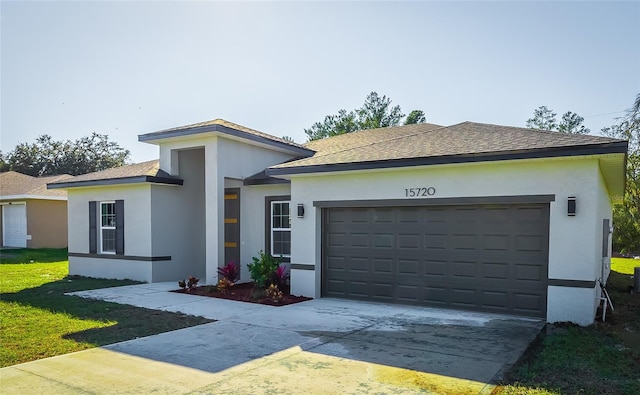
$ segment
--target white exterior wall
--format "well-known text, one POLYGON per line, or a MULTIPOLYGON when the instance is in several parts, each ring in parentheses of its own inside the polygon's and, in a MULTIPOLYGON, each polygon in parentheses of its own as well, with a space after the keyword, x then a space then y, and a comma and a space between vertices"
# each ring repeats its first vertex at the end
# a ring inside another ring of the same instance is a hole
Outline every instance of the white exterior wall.
MULTIPOLYGON (((203 147, 205 158, 204 162, 205 180, 205 243, 206 247, 205 260, 205 282, 209 284, 217 284, 217 269, 224 260, 224 192, 225 185, 231 185, 228 180, 233 179, 240 181, 263 170, 267 167, 292 159, 295 155, 276 151, 270 148, 251 144, 217 136, 207 136, 203 137, 178 139, 173 141, 161 142, 160 147, 160 168, 174 175, 181 175, 178 151, 186 149, 203 147)), ((256 248, 253 244, 241 247, 241 259, 246 260, 243 249, 256 248)), ((241 208, 241 230, 247 227, 241 208)), ((260 226, 264 227, 263 218, 260 226)), ((243 197, 241 192, 241 205, 243 197)))
MULTIPOLYGON (((433 187, 436 191, 434 198, 479 197, 552 194, 556 197, 550 208, 549 279, 593 281, 598 278, 601 265, 601 213, 602 202, 606 197, 606 188, 603 191, 597 158, 559 158, 553 159, 444 165, 398 169, 293 176, 291 185, 292 205, 305 204, 307 214, 304 219, 292 218, 292 263, 315 265, 316 271, 292 270, 292 293, 313 297, 320 297, 321 235, 321 210, 313 207, 313 201, 388 199, 412 199, 405 196, 405 188, 433 187), (567 200, 568 196, 576 196, 578 211, 575 217, 567 217, 567 200)), ((549 292, 547 321, 571 321, 583 324, 593 322, 593 297, 585 299, 584 294, 589 290, 570 288, 565 290, 549 292), (572 305, 571 309, 557 309, 559 304, 572 305), (566 294, 574 300, 557 299, 566 294)))
MULTIPOLYGON (((89 253, 89 224, 88 213, 90 201, 99 201, 124 200, 125 214, 125 228, 124 232, 125 242, 125 255, 151 257, 151 239, 150 216, 151 211, 150 188, 148 184, 126 185, 76 188, 68 189, 68 229, 69 253, 89 253)), ((69 274, 101 278, 131 279, 152 282, 151 267, 151 262, 79 257, 69 256, 69 274)))
POLYGON ((205 275, 205 230, 204 148, 180 151, 178 155, 180 172, 179 176, 184 180, 183 186, 163 185, 152 185, 151 206, 152 252, 154 256, 172 256, 171 261, 154 261, 153 266, 153 281, 176 281, 192 276, 203 279, 205 275))
POLYGON ((290 188, 289 184, 279 184, 277 185, 247 186, 242 188, 240 196, 241 202, 241 224, 240 228, 241 252, 241 282, 246 282, 251 280, 247 265, 252 262, 252 258, 258 256, 258 251, 262 250, 267 251, 268 247, 265 244, 265 222, 267 214, 265 204, 265 198, 268 196, 281 196, 290 195, 290 188))

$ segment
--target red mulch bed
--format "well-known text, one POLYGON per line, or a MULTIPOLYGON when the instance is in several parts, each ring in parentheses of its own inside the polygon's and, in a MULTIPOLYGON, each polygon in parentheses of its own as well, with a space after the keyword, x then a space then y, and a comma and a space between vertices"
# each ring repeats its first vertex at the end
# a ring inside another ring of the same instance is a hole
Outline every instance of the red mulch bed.
POLYGON ((208 297, 232 300, 260 304, 275 306, 283 306, 297 303, 313 299, 307 297, 291 295, 289 286, 284 286, 280 289, 283 293, 283 299, 279 302, 274 302, 264 297, 264 290, 261 297, 260 292, 256 292, 253 283, 249 282, 234 285, 228 293, 219 292, 215 286, 199 286, 190 290, 186 289, 175 290, 170 292, 182 293, 208 297))

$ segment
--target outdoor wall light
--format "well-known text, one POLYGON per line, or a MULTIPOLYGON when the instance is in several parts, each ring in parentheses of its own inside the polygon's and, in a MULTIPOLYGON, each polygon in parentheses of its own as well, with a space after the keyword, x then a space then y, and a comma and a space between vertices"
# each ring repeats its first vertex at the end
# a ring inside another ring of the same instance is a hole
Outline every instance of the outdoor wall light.
POLYGON ((305 210, 304 209, 304 205, 302 204, 298 204, 297 207, 297 217, 299 218, 303 218, 305 210))
POLYGON ((567 201, 567 215, 570 216, 575 216, 576 214, 576 197, 570 196, 567 201))

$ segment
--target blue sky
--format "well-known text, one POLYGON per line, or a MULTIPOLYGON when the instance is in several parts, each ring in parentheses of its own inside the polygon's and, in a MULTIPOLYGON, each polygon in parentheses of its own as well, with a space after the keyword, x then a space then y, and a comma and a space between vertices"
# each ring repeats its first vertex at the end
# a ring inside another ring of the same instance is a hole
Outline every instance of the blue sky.
POLYGON ((233 2, 30 2, 4 1, 0 2, 1 47, 1 97, 0 146, 3 152, 11 151, 18 142, 32 142, 39 134, 49 134, 58 139, 74 139, 99 131, 131 151, 134 162, 157 158, 157 147, 138 142, 136 135, 220 117, 276 136, 290 135, 298 142, 306 141, 303 129, 343 108, 349 110, 360 106, 371 90, 388 96, 407 113, 416 108, 425 111, 428 122, 449 125, 468 120, 522 127, 538 106, 547 105, 559 114, 571 110, 583 116, 593 135, 622 115, 640 91, 640 2, 233 2))

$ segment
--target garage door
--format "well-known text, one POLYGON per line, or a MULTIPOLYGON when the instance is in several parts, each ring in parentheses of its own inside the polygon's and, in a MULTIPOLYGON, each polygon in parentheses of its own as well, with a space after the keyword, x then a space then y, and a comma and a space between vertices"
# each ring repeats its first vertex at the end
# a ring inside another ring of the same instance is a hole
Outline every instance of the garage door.
POLYGON ((11 205, 3 205, 2 207, 3 245, 7 247, 26 247, 27 224, 26 215, 26 204, 13 204, 11 205))
POLYGON ((323 257, 322 290, 324 296, 408 304, 413 304, 541 317, 546 316, 546 300, 548 253, 549 204, 400 207, 330 208, 323 209, 323 257))

